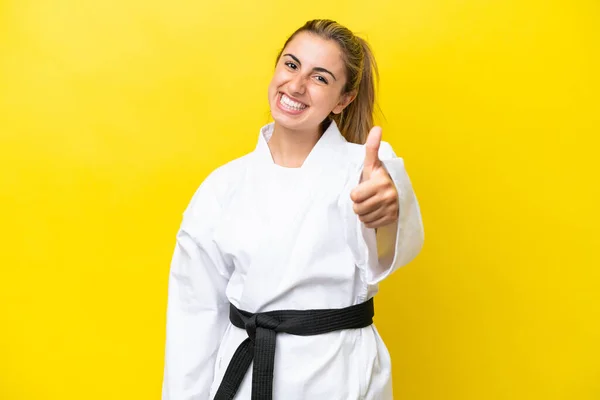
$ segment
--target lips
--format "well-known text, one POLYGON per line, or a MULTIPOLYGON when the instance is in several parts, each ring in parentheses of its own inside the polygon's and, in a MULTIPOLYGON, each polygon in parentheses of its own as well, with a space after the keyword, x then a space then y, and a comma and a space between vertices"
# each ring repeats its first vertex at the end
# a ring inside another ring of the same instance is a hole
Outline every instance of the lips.
POLYGON ((278 104, 279 108, 289 114, 296 115, 300 114, 310 106, 303 103, 293 99, 284 93, 280 93, 278 104))

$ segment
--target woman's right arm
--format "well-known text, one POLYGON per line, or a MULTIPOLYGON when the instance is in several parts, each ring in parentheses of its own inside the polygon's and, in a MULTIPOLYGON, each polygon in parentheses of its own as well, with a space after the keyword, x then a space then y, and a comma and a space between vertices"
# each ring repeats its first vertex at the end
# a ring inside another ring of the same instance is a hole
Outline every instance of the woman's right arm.
POLYGON ((196 193, 184 215, 183 222, 177 236, 177 241, 170 269, 168 292, 165 363, 162 394, 162 400, 191 400, 208 399, 219 345, 228 323, 229 303, 225 295, 226 288, 230 274, 213 239, 213 233, 220 214, 221 206, 215 195, 214 190, 209 190, 208 178, 196 193))

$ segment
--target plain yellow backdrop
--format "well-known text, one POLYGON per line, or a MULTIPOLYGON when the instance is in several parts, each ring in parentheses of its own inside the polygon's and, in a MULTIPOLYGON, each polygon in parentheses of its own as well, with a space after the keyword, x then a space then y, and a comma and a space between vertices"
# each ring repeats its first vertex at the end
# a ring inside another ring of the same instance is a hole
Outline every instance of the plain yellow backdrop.
POLYGON ((269 121, 266 90, 278 49, 290 33, 308 19, 329 17, 346 25, 371 41, 381 70, 380 100, 384 137, 404 159, 421 203, 427 239, 420 257, 386 281, 377 300, 377 324, 392 353, 396 398, 409 400, 600 399, 600 236, 598 231, 600 102, 600 3, 596 0, 511 0, 282 1, 52 0, 0 0, 0 218, 2 230, 0 260, 0 400, 159 399, 162 374, 167 274, 181 213, 198 185, 212 169, 253 149, 260 126, 269 121))

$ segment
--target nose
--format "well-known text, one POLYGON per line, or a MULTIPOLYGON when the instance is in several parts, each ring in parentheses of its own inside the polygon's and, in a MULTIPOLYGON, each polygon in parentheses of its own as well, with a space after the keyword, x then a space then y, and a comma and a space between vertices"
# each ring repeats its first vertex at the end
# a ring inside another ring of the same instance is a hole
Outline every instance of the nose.
POLYGON ((303 95, 305 92, 306 88, 305 83, 305 78, 300 74, 298 74, 292 78, 288 85, 289 90, 290 90, 292 95, 303 95))

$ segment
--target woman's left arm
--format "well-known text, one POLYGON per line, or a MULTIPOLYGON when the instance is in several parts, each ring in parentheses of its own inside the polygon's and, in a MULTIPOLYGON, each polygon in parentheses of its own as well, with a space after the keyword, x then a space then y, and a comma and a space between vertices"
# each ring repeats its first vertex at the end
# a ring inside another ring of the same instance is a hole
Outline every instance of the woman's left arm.
POLYGON ((424 231, 419 204, 404 165, 403 158, 398 158, 389 144, 381 141, 381 132, 379 128, 379 132, 372 131, 365 146, 366 153, 360 183, 351 193, 354 211, 359 218, 361 235, 370 253, 367 257, 366 279, 368 284, 375 284, 387 277, 390 273, 413 260, 419 254, 424 242, 424 231))

